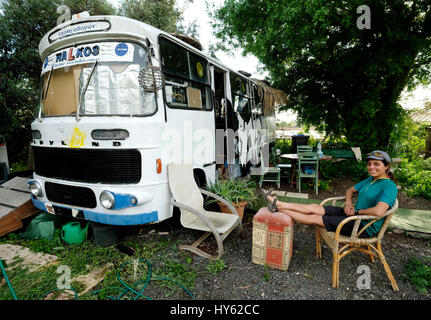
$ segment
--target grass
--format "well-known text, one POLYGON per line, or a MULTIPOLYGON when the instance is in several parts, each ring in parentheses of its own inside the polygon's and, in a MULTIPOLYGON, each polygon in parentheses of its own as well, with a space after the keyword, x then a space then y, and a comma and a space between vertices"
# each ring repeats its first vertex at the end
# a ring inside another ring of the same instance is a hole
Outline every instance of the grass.
POLYGON ((216 276, 218 273, 227 268, 227 266, 224 261, 223 259, 218 259, 214 261, 212 261, 208 264, 206 268, 208 272, 208 273, 212 274, 216 276))
POLYGON ((422 260, 414 258, 411 258, 408 263, 405 267, 404 272, 404 280, 407 280, 413 284, 418 292, 424 294, 428 294, 428 289, 431 288, 431 257, 425 257, 422 260))
MULTIPOLYGON (((57 281, 61 275, 57 271, 58 265, 66 265, 71 271, 70 278, 85 274, 108 264, 112 265, 102 282, 89 292, 78 297, 83 300, 102 299, 106 298, 110 295, 116 296, 124 289, 116 276, 120 266, 129 261, 138 258, 149 260, 153 266, 153 277, 167 277, 183 285, 190 291, 194 288, 197 272, 192 268, 190 257, 180 256, 180 262, 167 257, 178 254, 178 241, 167 237, 151 237, 151 239, 141 239, 136 236, 124 239, 120 244, 134 248, 135 253, 133 257, 119 251, 115 246, 107 247, 96 246, 92 241, 86 241, 79 245, 69 245, 62 243, 57 232, 53 240, 42 239, 38 240, 31 240, 23 239, 14 233, 0 239, 0 243, 8 243, 26 247, 33 251, 56 255, 58 259, 55 265, 46 266, 34 272, 30 272, 27 268, 18 268, 8 269, 7 274, 16 294, 20 300, 37 300, 47 292, 57 288, 57 281), (90 294, 97 290, 102 290, 96 295, 90 294)), ((153 281, 152 286, 157 287, 167 295, 171 295, 182 289, 170 281, 153 281)), ((134 271, 128 267, 121 270, 121 276, 126 283, 134 284, 134 271)), ((6 285, 1 285, 0 290, 0 300, 10 300, 14 298, 6 285)), ((148 274, 148 270, 140 264, 138 268, 139 279, 145 279, 148 274)), ((72 282, 71 286, 79 292, 83 291, 85 286, 78 282, 72 282)), ((62 291, 57 291, 52 294, 55 299, 62 291)))

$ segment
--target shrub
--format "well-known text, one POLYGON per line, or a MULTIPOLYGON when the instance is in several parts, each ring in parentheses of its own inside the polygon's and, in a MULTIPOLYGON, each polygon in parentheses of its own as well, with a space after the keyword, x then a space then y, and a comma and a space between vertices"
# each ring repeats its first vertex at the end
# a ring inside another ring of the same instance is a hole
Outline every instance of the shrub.
POLYGON ((415 258, 411 258, 408 263, 405 267, 404 272, 404 278, 412 283, 420 293, 427 294, 428 292, 427 288, 431 288, 431 264, 430 266, 431 259, 427 256, 428 263, 424 263, 424 262, 420 260, 415 258))
POLYGON ((340 162, 320 161, 320 170, 323 176, 328 179, 350 177, 354 180, 358 180, 359 181, 365 179, 368 175, 366 168, 365 162, 358 162, 355 160, 346 160, 340 162))
POLYGON ((409 161, 403 158, 399 168, 395 171, 395 175, 397 180, 405 190, 407 196, 411 197, 420 196, 425 197, 423 198, 431 199, 431 170, 426 169, 428 163, 421 159, 414 161, 409 161))

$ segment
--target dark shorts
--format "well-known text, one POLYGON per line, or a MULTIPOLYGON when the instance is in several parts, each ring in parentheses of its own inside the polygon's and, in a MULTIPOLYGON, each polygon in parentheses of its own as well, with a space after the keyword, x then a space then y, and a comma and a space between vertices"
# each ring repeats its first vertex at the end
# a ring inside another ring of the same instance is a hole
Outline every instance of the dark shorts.
MULTIPOLYGON (((336 206, 324 206, 325 213, 322 217, 323 222, 327 231, 335 232, 338 226, 342 221, 348 217, 344 212, 344 208, 336 206)), ((353 230, 355 221, 349 221, 341 228, 340 234, 347 236, 350 236, 353 230)), ((360 234, 358 238, 370 238, 366 230, 360 234)), ((358 231, 360 231, 362 227, 360 224, 358 231)))

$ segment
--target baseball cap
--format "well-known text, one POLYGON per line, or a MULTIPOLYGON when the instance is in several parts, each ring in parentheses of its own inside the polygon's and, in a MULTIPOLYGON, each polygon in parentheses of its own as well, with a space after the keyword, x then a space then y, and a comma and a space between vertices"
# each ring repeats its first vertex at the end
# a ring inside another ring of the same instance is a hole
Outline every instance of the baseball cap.
POLYGON ((378 150, 375 150, 368 154, 367 155, 365 159, 366 160, 372 159, 381 160, 386 160, 387 163, 389 163, 391 162, 391 158, 390 157, 386 152, 378 150))

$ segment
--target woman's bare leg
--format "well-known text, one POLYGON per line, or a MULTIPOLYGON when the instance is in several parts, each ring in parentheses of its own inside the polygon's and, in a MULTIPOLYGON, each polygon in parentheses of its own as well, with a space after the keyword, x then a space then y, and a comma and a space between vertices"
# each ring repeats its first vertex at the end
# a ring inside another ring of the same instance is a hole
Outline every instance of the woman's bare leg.
POLYGON ((289 215, 294 221, 304 224, 309 225, 317 225, 322 227, 326 227, 325 226, 323 222, 322 215, 316 214, 305 214, 294 211, 288 210, 280 210, 279 208, 279 212, 289 215))
MULTIPOLYGON (((304 204, 285 202, 281 201, 277 199, 276 206, 277 206, 279 211, 287 211, 285 210, 293 211, 307 215, 312 214, 323 216, 325 213, 324 207, 318 204, 304 204)), ((276 197, 268 196, 267 199, 272 203, 276 197)))

